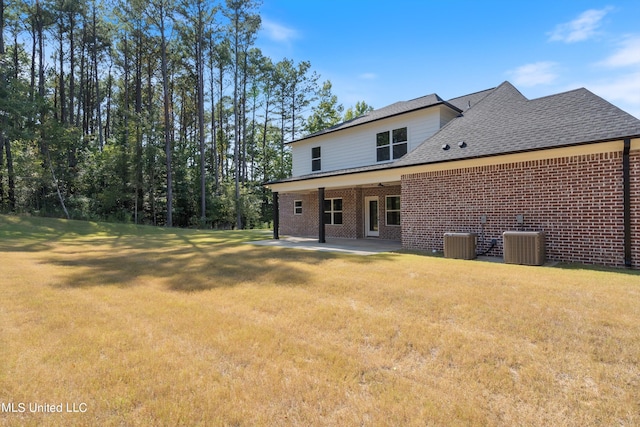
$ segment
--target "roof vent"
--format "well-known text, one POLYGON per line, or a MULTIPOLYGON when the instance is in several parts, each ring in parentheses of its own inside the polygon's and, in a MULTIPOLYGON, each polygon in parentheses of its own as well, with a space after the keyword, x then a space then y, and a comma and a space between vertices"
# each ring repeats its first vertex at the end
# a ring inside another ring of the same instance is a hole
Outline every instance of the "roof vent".
POLYGON ((443 144, 442 147, 442 149, 446 151, 450 149, 450 148, 449 144, 443 144))
POLYGON ((458 143, 458 147, 461 148, 465 148, 467 145, 465 141, 461 141, 459 142, 458 143))

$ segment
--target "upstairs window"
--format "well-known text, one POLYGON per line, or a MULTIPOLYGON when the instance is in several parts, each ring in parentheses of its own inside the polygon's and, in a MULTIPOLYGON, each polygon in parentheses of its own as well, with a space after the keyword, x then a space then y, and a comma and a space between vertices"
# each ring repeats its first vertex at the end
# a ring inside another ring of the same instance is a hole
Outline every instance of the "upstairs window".
POLYGON ((316 147, 312 148, 312 171, 320 171, 321 169, 321 147, 316 147))
POLYGON ((407 129, 405 126, 404 128, 396 129, 392 131, 393 136, 392 141, 392 145, 393 159, 398 159, 403 156, 407 153, 407 144, 408 140, 407 133, 407 129))
POLYGON ((405 155, 407 151, 408 136, 406 127, 382 132, 376 135, 376 139, 377 161, 380 162, 398 159, 405 155))
POLYGON ((390 143, 389 132, 385 131, 377 134, 376 138, 377 152, 377 160, 378 162, 390 160, 390 149, 389 151, 390 143))

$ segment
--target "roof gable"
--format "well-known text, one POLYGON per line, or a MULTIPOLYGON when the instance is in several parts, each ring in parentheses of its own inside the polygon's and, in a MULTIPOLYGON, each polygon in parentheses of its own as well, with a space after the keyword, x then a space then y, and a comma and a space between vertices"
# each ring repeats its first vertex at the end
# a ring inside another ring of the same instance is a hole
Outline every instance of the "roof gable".
POLYGON ((339 131, 361 125, 415 111, 432 107, 437 105, 444 104, 456 111, 464 111, 445 101, 436 94, 432 94, 406 101, 401 101, 390 105, 367 113, 363 115, 348 121, 340 123, 324 130, 311 134, 294 141, 289 142, 289 144, 315 137, 339 131))

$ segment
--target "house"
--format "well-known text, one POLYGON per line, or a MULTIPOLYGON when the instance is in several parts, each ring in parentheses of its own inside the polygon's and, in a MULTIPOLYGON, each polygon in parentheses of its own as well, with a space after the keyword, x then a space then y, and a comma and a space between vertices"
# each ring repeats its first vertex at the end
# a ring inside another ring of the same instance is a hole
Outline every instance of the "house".
POLYGON ((509 230, 542 231, 545 235, 547 260, 640 267, 640 121, 584 88, 536 99, 529 100, 507 81, 495 88, 444 101, 435 94, 391 105, 292 142, 293 177, 266 184, 274 193, 275 235, 312 236, 322 241, 327 237, 362 239, 367 238, 400 240, 405 249, 443 251, 443 234, 449 232, 472 232, 478 235, 478 250, 502 257, 502 233, 509 230))

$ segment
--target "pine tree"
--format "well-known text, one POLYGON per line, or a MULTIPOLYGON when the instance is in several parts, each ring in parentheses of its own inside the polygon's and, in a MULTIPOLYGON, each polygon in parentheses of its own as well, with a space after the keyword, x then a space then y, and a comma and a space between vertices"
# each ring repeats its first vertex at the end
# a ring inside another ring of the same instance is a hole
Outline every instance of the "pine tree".
POLYGON ((332 86, 331 82, 328 80, 323 83, 323 87, 318 94, 318 104, 313 107, 310 115, 307 119, 306 131, 310 134, 315 133, 328 128, 340 122, 342 118, 342 113, 344 109, 342 105, 338 103, 337 96, 331 93, 332 86))

